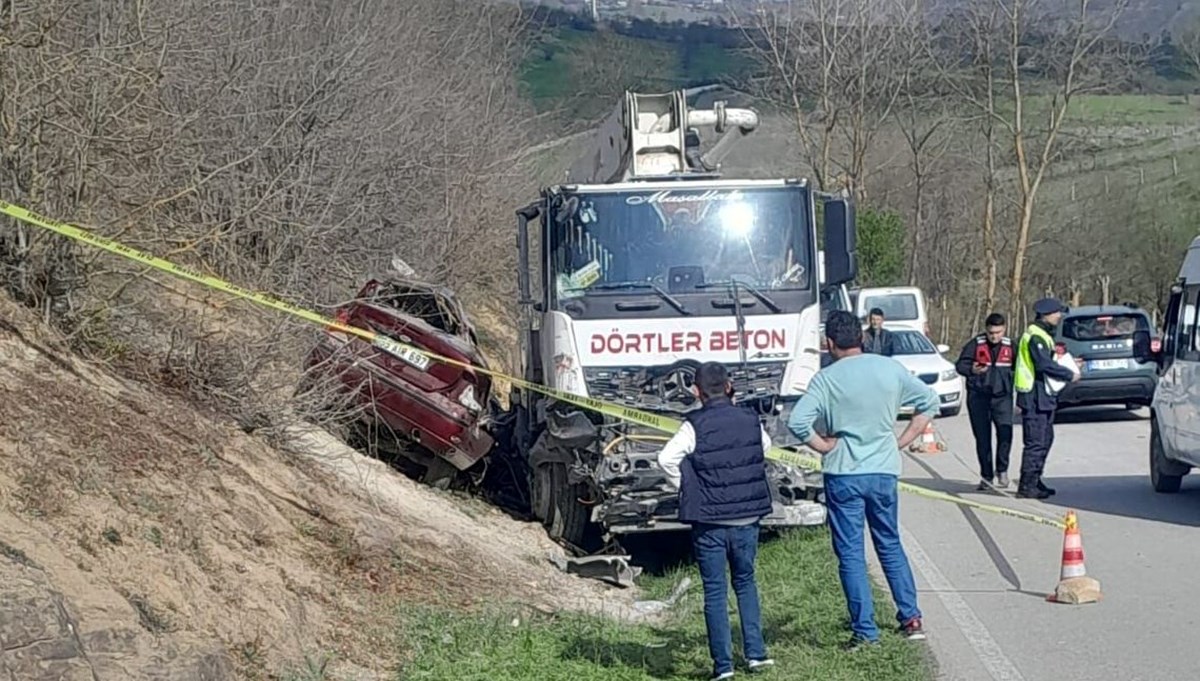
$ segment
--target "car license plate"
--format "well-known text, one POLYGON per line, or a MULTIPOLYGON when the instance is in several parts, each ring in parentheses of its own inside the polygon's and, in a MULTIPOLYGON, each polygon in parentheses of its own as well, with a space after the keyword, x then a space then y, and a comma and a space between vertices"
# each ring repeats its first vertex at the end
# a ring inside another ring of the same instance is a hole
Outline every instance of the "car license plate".
POLYGON ((432 362, 429 358, 410 347, 383 335, 377 335, 374 340, 374 344, 378 347, 407 363, 423 371, 427 369, 432 362))
POLYGON ((1104 360, 1089 360, 1086 365, 1088 371, 1099 371, 1124 369, 1128 368, 1128 359, 1106 359, 1104 360))

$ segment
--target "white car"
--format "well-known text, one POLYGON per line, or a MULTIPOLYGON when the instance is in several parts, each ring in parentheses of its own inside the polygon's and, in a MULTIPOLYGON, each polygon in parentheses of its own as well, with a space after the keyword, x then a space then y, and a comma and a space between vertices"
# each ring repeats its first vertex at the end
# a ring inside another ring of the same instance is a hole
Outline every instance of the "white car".
MULTIPOLYGON (((893 359, 899 362, 925 383, 932 386, 939 396, 940 404, 940 416, 954 416, 959 414, 963 406, 964 390, 965 386, 962 378, 956 371, 953 363, 947 360, 942 354, 950 350, 946 345, 935 346, 922 332, 914 330, 892 330, 891 334, 893 338, 893 359)), ((908 406, 901 410, 901 414, 911 414, 914 410, 908 406)))

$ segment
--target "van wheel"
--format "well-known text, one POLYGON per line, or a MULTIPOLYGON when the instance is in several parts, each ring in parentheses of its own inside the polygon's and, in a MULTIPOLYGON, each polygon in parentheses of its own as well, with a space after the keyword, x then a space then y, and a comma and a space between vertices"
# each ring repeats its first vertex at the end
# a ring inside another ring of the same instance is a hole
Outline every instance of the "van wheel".
POLYGON ((1171 461, 1167 458, 1156 419, 1152 417, 1151 422, 1150 453, 1150 473, 1152 485, 1155 491, 1161 493, 1176 493, 1180 490, 1183 476, 1189 471, 1188 467, 1171 461))

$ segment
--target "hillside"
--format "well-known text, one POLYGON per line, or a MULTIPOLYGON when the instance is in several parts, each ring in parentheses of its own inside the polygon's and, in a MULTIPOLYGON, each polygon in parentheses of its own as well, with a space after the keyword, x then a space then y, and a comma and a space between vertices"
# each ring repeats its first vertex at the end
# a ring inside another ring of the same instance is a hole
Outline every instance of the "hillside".
MULTIPOLYGON (((1200 4, 1194 0, 1130 0, 1116 26, 1122 36, 1135 39, 1145 35, 1156 35, 1165 30, 1200 16, 1200 4)), ((602 17, 636 18, 664 22, 720 22, 728 17, 728 9, 708 9, 688 7, 689 3, 660 0, 656 2, 626 3, 625 8, 610 2, 601 2, 601 6, 608 5, 602 13, 602 17)), ((940 0, 929 3, 931 15, 940 16, 962 7, 965 3, 960 0, 940 0)), ((563 7, 579 12, 585 11, 581 2, 567 2, 563 0, 540 0, 541 4, 551 7, 563 7)), ((1113 6, 1113 2, 1091 3, 1096 7, 1113 6)), ((736 2, 730 1, 729 6, 737 6, 736 2)))
POLYGON ((230 420, 200 411, 185 400, 111 374, 77 359, 26 310, 0 297, 0 631, 0 677, 15 679, 167 678, 183 681, 283 678, 296 670, 331 663, 322 679, 391 678, 403 654, 395 614, 398 604, 464 607, 504 602, 544 612, 599 611, 621 616, 633 595, 559 573, 548 557, 562 554, 537 525, 519 523, 480 502, 457 499, 422 487, 316 429, 295 422, 248 436, 230 420))
MULTIPOLYGON (((1035 235, 1025 259, 1025 296, 1048 292, 1081 302, 1134 301, 1155 313, 1163 300, 1163 285, 1200 216, 1200 195, 1192 189, 1200 173, 1200 105, 1195 81, 1153 75, 1147 62, 1135 87, 1121 94, 1081 93, 1072 100, 1037 199, 1032 225, 1035 235)), ((899 101, 883 123, 872 127, 863 163, 868 189, 860 209, 860 238, 870 239, 871 214, 896 213, 908 235, 903 243, 887 243, 888 255, 895 264, 874 283, 912 283, 922 286, 931 298, 940 341, 953 342, 977 324, 984 292, 980 226, 983 201, 983 157, 978 114, 961 103, 912 117, 899 101), (916 182, 907 135, 931 130, 922 154, 921 225, 916 224, 916 182)), ((611 32, 559 29, 555 36, 570 36, 553 51, 554 69, 544 69, 538 61, 526 61, 523 76, 534 103, 542 111, 570 110, 564 130, 575 130, 603 115, 624 88, 654 91, 726 79, 736 84, 748 77, 747 62, 739 52, 712 42, 697 42, 684 51, 685 41, 636 38, 611 32), (688 70, 685 53, 708 55, 698 63, 721 65, 720 73, 688 70), (555 94, 583 81, 590 84, 589 95, 563 99, 555 94), (600 49, 620 43, 621 50, 600 49)), ((726 173, 748 177, 816 177, 791 115, 746 94, 727 90, 719 96, 761 110, 761 126, 725 159, 726 173)), ((997 142, 999 197, 996 216, 1000 305, 1012 309, 1005 299, 1012 267, 1017 186, 1011 139, 1003 130, 997 142)), ((548 182, 584 152, 590 140, 584 135, 563 140, 534 157, 539 181, 548 182)), ((1048 113, 1046 97, 1030 96, 1026 104, 1028 151, 1036 155, 1048 113)), ((852 134, 843 126, 830 135, 834 175, 844 172, 852 134)), ((807 133, 821 137, 821 125, 813 122, 807 133)), ((695 105, 710 106, 712 97, 706 94, 695 105)))

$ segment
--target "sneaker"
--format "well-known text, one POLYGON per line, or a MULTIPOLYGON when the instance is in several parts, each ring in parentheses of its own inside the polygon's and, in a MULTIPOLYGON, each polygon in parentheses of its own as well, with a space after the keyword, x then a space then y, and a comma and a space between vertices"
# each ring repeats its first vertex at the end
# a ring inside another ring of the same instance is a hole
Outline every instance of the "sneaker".
POLYGON ((867 648, 879 647, 879 640, 871 640, 855 635, 848 641, 842 645, 842 649, 847 652, 855 652, 867 648))
POLYGON ((989 491, 992 487, 991 481, 987 479, 981 479, 976 488, 977 491, 989 491))
POLYGON ((748 667, 751 672, 756 672, 763 671, 774 666, 775 664, 774 659, 769 659, 753 660, 748 660, 748 667))
POLYGON ((923 629, 921 618, 914 618, 901 625, 900 630, 901 635, 910 640, 926 640, 926 635, 923 629))
POLYGON ((1037 483, 1037 489, 1044 493, 1048 496, 1052 496, 1056 494, 1056 490, 1047 486, 1040 479, 1037 483))
POLYGON ((998 476, 998 481, 997 483, 1000 488, 1007 488, 1010 483, 1007 473, 1000 473, 998 476))
POLYGON ((734 678, 734 671, 721 672, 723 673, 714 674, 711 678, 712 681, 726 681, 734 678))

